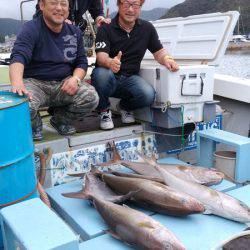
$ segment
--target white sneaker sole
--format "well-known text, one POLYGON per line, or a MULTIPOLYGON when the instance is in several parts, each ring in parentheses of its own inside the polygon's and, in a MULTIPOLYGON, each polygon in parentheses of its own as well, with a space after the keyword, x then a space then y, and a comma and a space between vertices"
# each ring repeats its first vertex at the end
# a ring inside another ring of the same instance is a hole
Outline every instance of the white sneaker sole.
POLYGON ((105 126, 101 124, 100 123, 100 128, 103 130, 112 130, 114 128, 114 124, 112 125, 106 126, 105 124, 105 126))

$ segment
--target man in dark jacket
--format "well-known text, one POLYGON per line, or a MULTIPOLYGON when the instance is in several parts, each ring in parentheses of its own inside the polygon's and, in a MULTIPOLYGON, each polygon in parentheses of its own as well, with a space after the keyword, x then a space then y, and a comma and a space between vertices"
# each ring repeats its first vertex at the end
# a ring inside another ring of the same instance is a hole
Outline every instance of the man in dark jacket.
MULTIPOLYGON (((95 21, 97 25, 98 26, 99 26, 103 23, 109 23, 111 19, 105 18, 104 17, 103 9, 102 7, 101 0, 69 0, 69 5, 70 3, 69 10, 69 16, 67 20, 77 26, 81 27, 83 20, 82 16, 87 10, 90 12, 91 16, 95 21)), ((41 13, 41 11, 39 7, 39 1, 41 0, 38 0, 38 2, 36 6, 36 12, 34 16, 35 17, 39 16, 41 13)))
POLYGON ((69 10, 69 4, 68 0, 40 0, 39 5, 43 14, 33 20, 25 23, 21 31, 18 35, 11 54, 10 77, 13 92, 20 95, 27 94, 30 98, 29 104, 32 123, 33 138, 37 140, 42 140, 42 121, 38 111, 43 106, 55 107, 54 114, 50 120, 51 125, 62 135, 69 135, 77 132, 72 124, 72 120, 82 120, 84 116, 94 109, 97 105, 99 99, 94 87, 82 81, 86 74, 88 66, 83 44, 82 33, 76 26, 66 23, 65 20, 68 16, 69 10))

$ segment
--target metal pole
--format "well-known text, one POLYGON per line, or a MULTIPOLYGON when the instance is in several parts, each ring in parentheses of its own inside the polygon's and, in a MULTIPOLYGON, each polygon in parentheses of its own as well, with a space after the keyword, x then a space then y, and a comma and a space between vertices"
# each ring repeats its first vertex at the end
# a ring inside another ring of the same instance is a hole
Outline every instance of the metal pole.
POLYGON ((22 2, 21 0, 20 6, 21 20, 22 23, 24 23, 23 10, 23 4, 27 2, 36 1, 34 0, 23 0, 22 2))
POLYGON ((238 36, 240 33, 240 23, 241 13, 241 9, 239 4, 239 10, 240 16, 238 20, 238 36))

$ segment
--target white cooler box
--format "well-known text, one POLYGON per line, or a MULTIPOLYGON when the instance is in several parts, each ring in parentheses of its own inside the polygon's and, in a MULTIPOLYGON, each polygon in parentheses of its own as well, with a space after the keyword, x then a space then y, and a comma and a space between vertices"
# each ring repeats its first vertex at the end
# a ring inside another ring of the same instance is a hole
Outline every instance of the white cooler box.
POLYGON ((209 101, 213 101, 214 74, 214 67, 209 66, 205 65, 196 65, 194 66, 180 66, 179 71, 172 73, 167 70, 164 66, 154 67, 156 66, 143 66, 140 71, 140 76, 153 86, 156 91, 156 96, 155 103, 158 105, 169 105, 193 103, 197 103, 209 101))
POLYGON ((171 116, 182 123, 197 122, 203 121, 213 117, 212 111, 215 117, 215 102, 213 100, 214 78, 215 66, 218 66, 225 53, 227 47, 238 19, 239 13, 234 11, 223 13, 216 13, 179 18, 165 19, 152 22, 156 29, 160 39, 164 47, 174 58, 180 66, 180 70, 176 72, 169 72, 166 68, 155 61, 152 54, 147 51, 141 65, 140 75, 149 83, 153 86, 156 91, 156 97, 155 102, 151 109, 145 108, 136 111, 136 118, 145 121, 154 123, 157 127, 160 124, 167 128, 176 126, 171 120, 171 116), (158 112, 161 112, 161 118, 156 121, 154 119, 159 116, 158 112))

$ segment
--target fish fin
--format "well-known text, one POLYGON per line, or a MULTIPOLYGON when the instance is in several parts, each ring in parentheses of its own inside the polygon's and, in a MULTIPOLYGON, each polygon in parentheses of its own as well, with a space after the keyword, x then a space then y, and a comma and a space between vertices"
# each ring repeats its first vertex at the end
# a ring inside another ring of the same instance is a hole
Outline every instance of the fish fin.
POLYGON ((105 233, 109 234, 113 237, 119 240, 121 240, 120 236, 111 230, 110 229, 108 230, 104 230, 105 233))
POLYGON ((120 203, 122 202, 130 199, 134 196, 140 191, 142 190, 137 190, 135 191, 131 191, 124 195, 117 196, 117 197, 112 199, 112 202, 116 203, 120 203))
POLYGON ((154 229, 156 228, 152 225, 153 224, 148 221, 145 222, 140 222, 137 224, 139 227, 146 228, 154 229))
POLYGON ((88 195, 82 190, 78 192, 64 193, 62 193, 63 196, 69 198, 84 199, 88 199, 89 197, 89 195, 88 195))
POLYGON ((79 177, 83 178, 86 174, 87 173, 81 172, 77 173, 67 173, 68 176, 75 177, 79 177))

